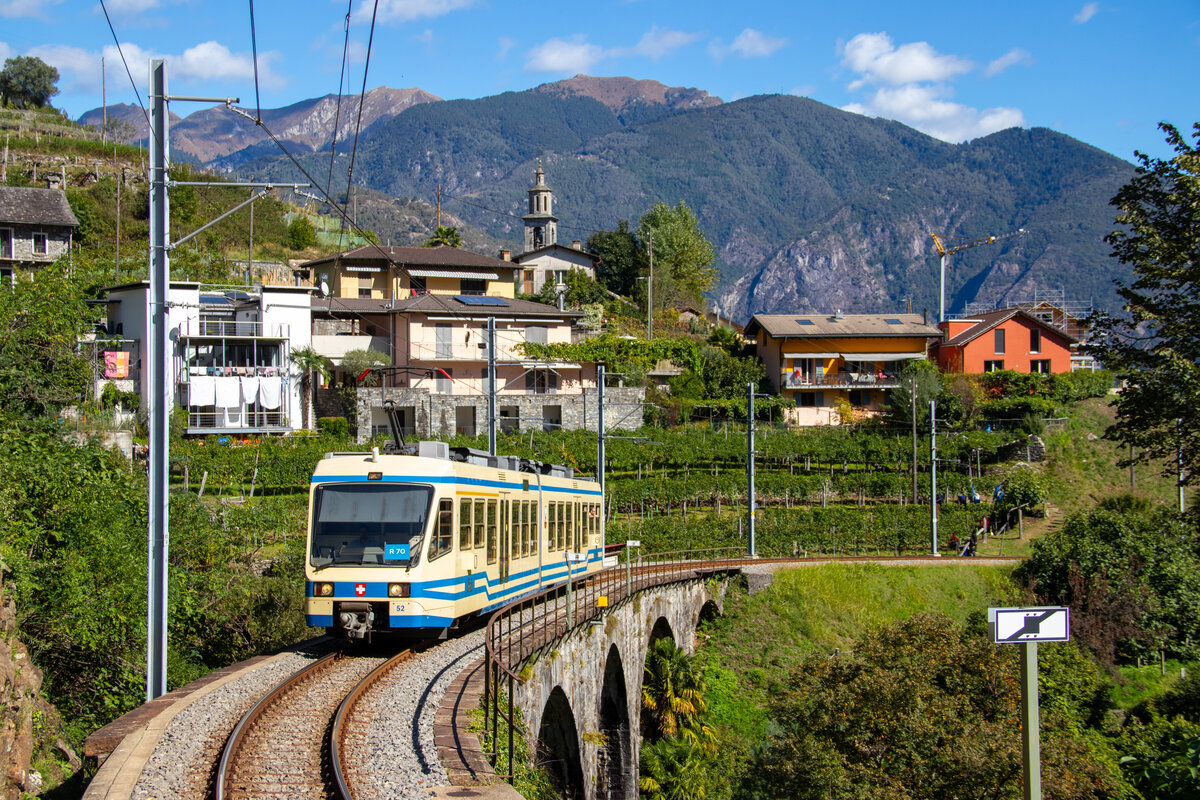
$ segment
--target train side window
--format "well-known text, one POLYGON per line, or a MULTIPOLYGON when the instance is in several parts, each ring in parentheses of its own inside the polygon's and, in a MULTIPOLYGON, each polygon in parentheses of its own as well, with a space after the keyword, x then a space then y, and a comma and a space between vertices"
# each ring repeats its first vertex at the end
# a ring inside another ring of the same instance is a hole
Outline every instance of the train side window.
POLYGON ((484 499, 476 499, 474 505, 474 515, 473 519, 474 529, 473 548, 483 548, 485 540, 485 530, 484 499))
POLYGON ((556 503, 551 502, 547 504, 547 539, 548 545, 547 549, 552 551, 556 549, 557 513, 557 507, 556 503))
POLYGON ((529 525, 527 532, 529 543, 529 555, 535 555, 538 553, 538 536, 540 528, 538 523, 537 504, 533 501, 528 501, 529 525))
POLYGON ((453 499, 446 498, 439 501, 437 527, 431 547, 430 557, 431 561, 451 551, 453 546, 453 499))
POLYGON ((528 556, 528 541, 527 537, 528 523, 528 506, 527 502, 522 500, 518 502, 519 522, 516 535, 519 540, 519 553, 522 558, 528 556))
POLYGON ((566 504, 561 502, 557 504, 558 506, 558 522, 557 539, 558 549, 564 550, 566 546, 566 504))
POLYGON ((497 542, 498 538, 497 523, 498 519, 497 514, 497 502, 494 498, 487 500, 487 529, 486 533, 487 543, 487 563, 492 564, 496 562, 497 558, 497 542))
POLYGON ((566 515, 566 529, 567 549, 573 552, 578 552, 576 537, 575 535, 576 529, 573 503, 567 502, 564 508, 566 515))
POLYGON ((459 520, 459 549, 464 551, 472 548, 472 542, 471 511, 472 503, 470 499, 460 499, 459 520))

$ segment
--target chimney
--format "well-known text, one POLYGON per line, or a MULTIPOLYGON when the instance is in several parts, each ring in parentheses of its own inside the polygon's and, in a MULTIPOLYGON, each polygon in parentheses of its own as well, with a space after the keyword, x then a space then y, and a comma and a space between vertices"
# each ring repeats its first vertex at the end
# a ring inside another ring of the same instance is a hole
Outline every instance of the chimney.
POLYGON ((577 250, 581 250, 581 240, 573 240, 572 245, 573 248, 577 250))
POLYGON ((500 252, 500 258, 505 261, 511 261, 511 251, 503 248, 500 252))

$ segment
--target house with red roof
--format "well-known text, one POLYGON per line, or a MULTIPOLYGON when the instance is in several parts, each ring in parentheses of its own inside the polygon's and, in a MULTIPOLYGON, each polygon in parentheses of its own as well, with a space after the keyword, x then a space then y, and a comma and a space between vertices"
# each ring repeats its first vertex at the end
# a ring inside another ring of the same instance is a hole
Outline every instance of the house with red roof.
POLYGON ((1077 339, 1044 319, 1020 308, 1009 308, 994 311, 970 318, 946 320, 939 324, 945 338, 932 349, 933 356, 944 373, 976 374, 1007 369, 1026 373, 1065 373, 1071 371, 1072 346, 1077 339))

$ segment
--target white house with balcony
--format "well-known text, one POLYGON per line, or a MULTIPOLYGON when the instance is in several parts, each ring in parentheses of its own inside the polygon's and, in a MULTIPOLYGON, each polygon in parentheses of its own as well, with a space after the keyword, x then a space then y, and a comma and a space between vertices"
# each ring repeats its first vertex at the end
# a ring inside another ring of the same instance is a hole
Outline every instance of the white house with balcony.
MULTIPOLYGON (((311 346, 311 288, 287 286, 211 286, 188 282, 172 282, 169 291, 168 327, 172 353, 171 401, 186 410, 188 435, 285 433, 303 428, 300 376, 289 363, 292 351, 311 346)), ((148 379, 150 311, 148 281, 109 288, 107 292, 108 330, 114 341, 113 353, 104 352, 104 381, 122 382, 117 387, 139 392, 146 406, 150 384, 148 379)))

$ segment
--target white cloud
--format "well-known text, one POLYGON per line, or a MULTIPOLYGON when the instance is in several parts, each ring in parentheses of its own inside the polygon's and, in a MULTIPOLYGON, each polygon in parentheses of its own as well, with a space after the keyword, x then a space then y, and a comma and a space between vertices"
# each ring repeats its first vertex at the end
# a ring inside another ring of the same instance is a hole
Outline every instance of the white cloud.
POLYGON ((628 52, 632 54, 647 57, 653 60, 657 60, 673 53, 677 49, 693 43, 699 38, 699 34, 667 30, 661 30, 655 25, 650 31, 644 34, 637 44, 628 52))
POLYGON ((708 49, 711 56, 719 61, 728 55, 735 55, 742 58, 764 58, 771 55, 787 43, 787 39, 772 37, 752 28, 746 28, 727 46, 718 39, 711 42, 708 49))
MULTIPOLYGON (((253 57, 248 54, 234 54, 225 46, 215 41, 208 41, 187 49, 180 56, 168 57, 168 69, 172 79, 201 81, 210 80, 253 79, 255 74, 253 57)), ((279 58, 279 53, 271 51, 259 54, 258 65, 258 76, 261 83, 270 86, 281 86, 284 82, 271 69, 271 62, 279 58)))
POLYGON ((927 42, 916 42, 902 45, 896 49, 887 33, 859 33, 843 47, 843 64, 862 75, 849 87, 854 90, 868 83, 885 83, 897 85, 923 81, 942 81, 971 70, 974 66, 970 61, 951 55, 939 55, 927 42))
POLYGON ((81 89, 85 91, 99 90, 101 84, 100 67, 101 63, 99 54, 72 46, 38 46, 29 50, 27 55, 36 57, 57 69, 60 74, 59 90, 73 91, 81 89))
POLYGON ((597 45, 587 43, 584 36, 576 35, 567 40, 555 37, 536 47, 531 53, 525 65, 525 71, 577 74, 589 72, 593 66, 607 56, 604 49, 597 45))
POLYGON ((498 39, 498 47, 496 56, 496 60, 501 61, 506 59, 508 54, 517 44, 516 40, 503 36, 498 39))
MULTIPOLYGON (((380 0, 376 17, 378 22, 393 22, 402 23, 424 18, 436 18, 474 5, 475 0, 380 0)), ((374 5, 370 0, 364 0, 352 17, 356 23, 369 23, 374 5)))
POLYGON ((427 28, 422 32, 411 37, 416 41, 425 44, 431 44, 434 40, 434 34, 432 30, 427 28))
MULTIPOLYGON (((956 77, 976 68, 971 62, 953 55, 940 54, 926 42, 909 43, 896 47, 885 32, 858 34, 841 48, 842 64, 857 73, 848 87, 851 92, 873 86, 870 98, 843 106, 843 110, 867 115, 894 119, 945 141, 958 142, 1026 124, 1022 112, 1017 108, 999 107, 979 109, 954 101, 951 83, 956 77)), ((998 74, 1012 65, 1032 62, 1030 54, 1020 49, 1014 49, 987 65, 984 71, 987 76, 998 74)))
POLYGON ((816 91, 816 86, 812 84, 804 84, 793 87, 788 94, 804 97, 811 97, 816 91))
POLYGON ((0 41, 0 63, 9 58, 13 57, 15 53, 7 43, 0 41))
MULTIPOLYGON (((159 6, 159 0, 107 0, 105 6, 111 14, 129 14, 140 13, 159 6)), ((102 8, 98 5, 93 8, 98 13, 103 13, 102 8)))
POLYGON ((843 110, 866 115, 895 119, 942 140, 950 142, 959 142, 993 133, 1003 129, 1026 124, 1022 112, 1016 108, 998 107, 979 110, 947 99, 949 91, 941 87, 912 84, 898 87, 883 87, 877 90, 867 103, 854 103, 843 106, 843 110))
POLYGON ((1033 63, 1032 55, 1027 51, 1018 48, 1014 48, 1002 56, 990 62, 984 70, 984 75, 988 77, 992 77, 1001 73, 1010 67, 1018 64, 1029 65, 1033 63))
POLYGON ((1078 24, 1083 24, 1089 21, 1098 12, 1099 7, 1097 2, 1089 2, 1084 5, 1079 12, 1074 15, 1074 22, 1078 24))
POLYGON ((20 18, 24 17, 35 18, 48 18, 46 12, 49 6, 58 5, 63 0, 0 0, 0 17, 9 18, 20 18))

